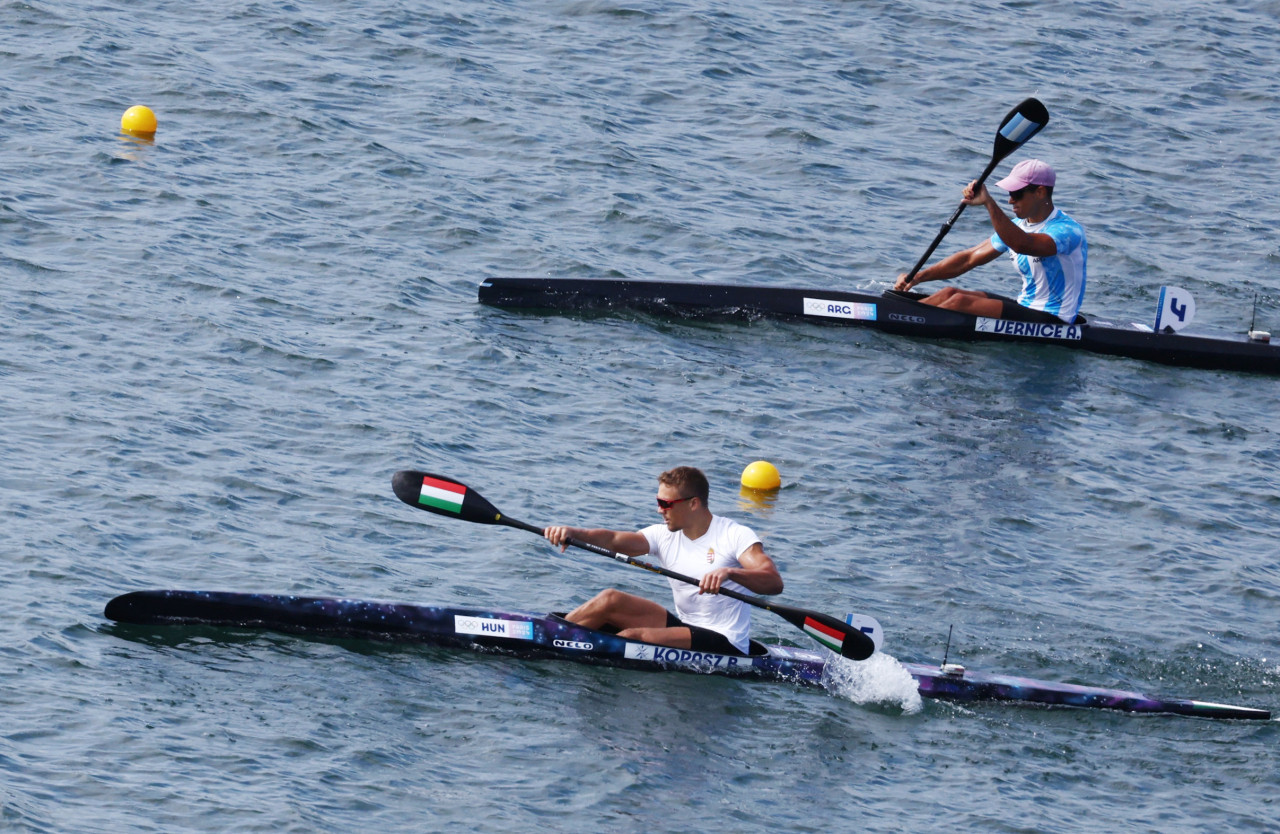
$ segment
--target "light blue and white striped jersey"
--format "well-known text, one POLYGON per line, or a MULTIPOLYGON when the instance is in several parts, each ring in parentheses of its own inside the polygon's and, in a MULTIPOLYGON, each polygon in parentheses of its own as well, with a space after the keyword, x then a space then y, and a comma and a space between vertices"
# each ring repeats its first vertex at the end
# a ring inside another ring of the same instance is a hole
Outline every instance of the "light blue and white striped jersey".
POLYGON ((1086 286, 1087 243, 1083 227, 1056 207, 1049 217, 1039 224, 1030 224, 1024 219, 1015 219, 1015 223, 1027 232, 1048 234, 1054 239, 1058 254, 1047 258, 1038 258, 1015 253, 994 233, 989 241, 999 253, 1010 252, 1015 267, 1023 278, 1024 284, 1018 303, 1031 309, 1041 310, 1056 315, 1069 324, 1073 322, 1083 302, 1086 286))

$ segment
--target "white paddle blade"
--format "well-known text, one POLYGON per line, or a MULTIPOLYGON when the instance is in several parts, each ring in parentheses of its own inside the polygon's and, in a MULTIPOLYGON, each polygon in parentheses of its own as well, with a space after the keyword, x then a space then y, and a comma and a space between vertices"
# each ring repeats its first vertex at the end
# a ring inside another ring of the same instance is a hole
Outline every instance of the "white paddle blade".
POLYGON ((1194 319, 1195 313, 1195 304, 1194 299, 1188 291, 1177 287, 1165 286, 1160 288, 1159 303, 1154 328, 1156 332, 1162 332, 1167 328, 1175 332, 1180 330, 1194 319))
POLYGON ((877 651, 881 648, 883 637, 883 631, 879 622, 870 616, 854 613, 847 613, 844 619, 846 624, 853 627, 866 634, 870 637, 877 651))

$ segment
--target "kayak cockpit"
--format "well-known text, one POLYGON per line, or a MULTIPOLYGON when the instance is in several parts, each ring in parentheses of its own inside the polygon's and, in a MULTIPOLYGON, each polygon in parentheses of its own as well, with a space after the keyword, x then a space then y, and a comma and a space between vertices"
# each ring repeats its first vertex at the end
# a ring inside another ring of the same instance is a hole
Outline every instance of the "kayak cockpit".
MULTIPOLYGON (((750 652, 745 655, 739 652, 724 653, 728 656, 750 657, 755 658, 769 656, 770 652, 766 646, 753 639, 749 643, 750 652)), ((583 628, 566 619, 566 612, 550 612, 547 617, 573 627, 583 628)), ((608 634, 616 635, 619 630, 611 626, 605 626, 595 630, 608 634)), ((643 644, 647 645, 659 645, 657 644, 643 644)))

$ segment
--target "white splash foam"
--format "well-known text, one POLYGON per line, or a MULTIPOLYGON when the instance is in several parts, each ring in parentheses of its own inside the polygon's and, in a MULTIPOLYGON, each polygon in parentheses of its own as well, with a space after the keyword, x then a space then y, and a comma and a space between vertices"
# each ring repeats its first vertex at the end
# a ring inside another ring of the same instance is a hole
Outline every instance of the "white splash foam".
POLYGON ((916 681, 893 656, 878 651, 865 661, 854 661, 839 657, 830 658, 825 669, 822 684, 829 692, 858 704, 883 704, 897 706, 907 714, 918 713, 922 708, 922 701, 916 681))

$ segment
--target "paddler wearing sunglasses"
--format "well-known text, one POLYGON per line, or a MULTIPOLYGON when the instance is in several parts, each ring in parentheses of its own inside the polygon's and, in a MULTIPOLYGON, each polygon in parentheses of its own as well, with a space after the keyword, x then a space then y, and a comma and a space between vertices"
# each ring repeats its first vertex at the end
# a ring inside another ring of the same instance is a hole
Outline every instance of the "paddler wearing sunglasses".
POLYGON ((923 299, 922 303, 983 317, 1047 323, 1074 323, 1085 294, 1087 247, 1084 228, 1052 203, 1056 176, 1052 167, 1039 159, 1021 161, 996 186, 1007 191, 1015 219, 1010 219, 982 183, 971 183, 962 191, 965 205, 986 206, 994 232, 989 239, 920 270, 910 280, 907 273, 898 276, 894 289, 905 292, 926 281, 949 280, 1008 253, 1024 284, 1017 300, 993 293, 947 287, 923 299))
POLYGON ((634 532, 555 526, 545 527, 544 537, 564 550, 570 537, 633 557, 652 556, 662 567, 700 580, 698 587, 670 579, 675 605, 674 614, 656 602, 611 588, 603 591, 567 615, 568 620, 592 629, 615 630, 624 638, 693 651, 726 654, 749 654, 750 605, 719 594, 721 587, 742 593, 779 594, 784 583, 772 559, 765 552, 759 538, 747 527, 722 516, 712 515, 708 505, 709 483, 698 468, 682 466, 663 472, 658 479, 657 505, 664 521, 634 532))

